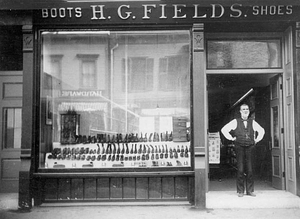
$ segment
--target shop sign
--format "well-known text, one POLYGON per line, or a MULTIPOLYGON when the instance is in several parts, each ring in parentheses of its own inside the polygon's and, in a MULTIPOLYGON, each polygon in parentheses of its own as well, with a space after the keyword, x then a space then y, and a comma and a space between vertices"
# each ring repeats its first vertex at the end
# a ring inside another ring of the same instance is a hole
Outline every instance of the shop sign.
POLYGON ((61 97, 102 97, 102 92, 101 90, 89 91, 73 90, 63 90, 61 93, 61 97))
POLYGON ((72 111, 77 112, 82 111, 82 112, 101 111, 105 111, 107 108, 107 103, 91 102, 63 102, 58 105, 58 111, 61 112, 67 112, 72 111))
POLYGON ((35 17, 34 22, 39 23, 53 23, 58 22, 59 24, 80 23, 96 24, 101 23, 105 24, 124 23, 172 23, 201 22, 215 20, 232 20, 236 19, 251 20, 274 20, 278 19, 282 20, 287 19, 289 20, 297 16, 295 10, 299 8, 299 5, 294 6, 290 4, 271 4, 243 5, 240 0, 235 3, 223 5, 217 1, 213 1, 209 4, 206 3, 202 5, 200 1, 191 1, 179 3, 159 2, 135 2, 118 2, 78 3, 74 2, 72 5, 68 4, 58 7, 45 7, 35 11, 35 17))

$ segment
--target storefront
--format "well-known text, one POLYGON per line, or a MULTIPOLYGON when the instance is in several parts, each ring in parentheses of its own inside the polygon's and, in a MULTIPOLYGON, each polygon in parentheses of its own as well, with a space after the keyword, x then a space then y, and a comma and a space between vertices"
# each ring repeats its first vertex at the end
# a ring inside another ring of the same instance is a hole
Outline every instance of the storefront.
POLYGON ((299 141, 298 79, 299 39, 299 4, 295 1, 266 1, 254 4, 250 1, 190 1, 115 1, 87 2, 77 1, 28 4, 26 15, 32 19, 32 24, 23 28, 23 64, 30 67, 23 70, 23 121, 19 199, 19 205, 24 208, 31 207, 33 199, 35 205, 54 202, 173 202, 189 203, 198 208, 206 208, 206 194, 211 188, 211 177, 225 163, 234 164, 231 142, 225 142, 218 133, 223 124, 233 118, 240 103, 248 103, 253 115, 267 130, 267 135, 260 145, 271 154, 264 158, 257 158, 263 170, 270 160, 269 170, 260 174, 268 174, 273 187, 299 195, 299 150, 296 146, 299 141))

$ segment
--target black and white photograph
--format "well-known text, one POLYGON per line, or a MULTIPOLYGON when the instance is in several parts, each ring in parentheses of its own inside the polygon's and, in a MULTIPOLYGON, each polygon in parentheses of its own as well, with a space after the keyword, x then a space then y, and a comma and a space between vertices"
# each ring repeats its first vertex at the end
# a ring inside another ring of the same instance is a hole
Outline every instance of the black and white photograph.
POLYGON ((39 218, 49 219, 62 218, 107 218, 138 219, 247 218, 263 219, 300 218, 300 1, 296 0, 44 0, 0 0, 0 215, 0 219, 39 218))

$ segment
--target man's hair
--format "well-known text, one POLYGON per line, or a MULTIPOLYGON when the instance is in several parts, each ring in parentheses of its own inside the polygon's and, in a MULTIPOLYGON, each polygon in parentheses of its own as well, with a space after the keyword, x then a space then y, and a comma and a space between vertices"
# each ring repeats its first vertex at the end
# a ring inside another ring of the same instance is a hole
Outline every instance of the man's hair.
POLYGON ((249 109, 249 105, 245 103, 244 103, 240 105, 240 111, 242 106, 247 106, 249 109))

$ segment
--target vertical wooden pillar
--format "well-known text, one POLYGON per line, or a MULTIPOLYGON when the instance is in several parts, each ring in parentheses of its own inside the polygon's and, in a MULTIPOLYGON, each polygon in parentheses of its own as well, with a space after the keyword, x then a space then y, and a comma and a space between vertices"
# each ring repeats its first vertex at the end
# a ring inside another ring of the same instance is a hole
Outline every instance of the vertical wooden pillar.
POLYGON ((23 210, 30 209, 32 206, 32 192, 30 166, 31 168, 31 158, 32 140, 33 130, 32 132, 33 124, 33 118, 32 114, 33 110, 33 62, 33 42, 32 25, 24 25, 23 28, 23 93, 22 120, 22 128, 21 151, 21 166, 19 174, 19 199, 18 204, 19 208, 23 210))
POLYGON ((295 159, 296 161, 296 171, 297 185, 296 192, 299 197, 300 195, 300 166, 299 162, 300 156, 299 158, 300 144, 300 22, 297 22, 296 25, 295 35, 295 39, 296 43, 295 42, 296 47, 295 56, 295 64, 294 79, 295 77, 293 88, 294 86, 294 93, 295 97, 294 101, 295 107, 294 111, 295 113, 294 117, 295 119, 295 135, 296 149, 295 147, 296 153, 295 159))
POLYGON ((193 96, 193 115, 192 132, 195 157, 194 161, 195 179, 195 189, 194 193, 195 197, 194 202, 195 208, 206 208, 206 180, 207 176, 206 171, 206 155, 205 157, 206 150, 205 148, 207 139, 206 104, 206 85, 205 68, 206 64, 204 46, 204 24, 200 23, 201 24, 194 24, 193 29, 193 72, 192 76, 193 96))

